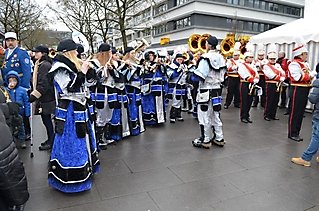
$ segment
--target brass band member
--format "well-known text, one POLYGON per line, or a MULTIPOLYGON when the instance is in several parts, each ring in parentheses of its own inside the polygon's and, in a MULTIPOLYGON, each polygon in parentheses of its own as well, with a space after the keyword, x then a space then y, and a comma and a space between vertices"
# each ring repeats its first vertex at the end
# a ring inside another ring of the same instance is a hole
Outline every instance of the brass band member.
POLYGON ((261 98, 260 103, 261 103, 261 107, 264 107, 265 105, 266 98, 265 97, 265 77, 263 71, 263 66, 268 63, 267 59, 265 59, 265 52, 263 49, 259 49, 257 53, 257 59, 253 61, 258 71, 259 77, 259 81, 257 85, 262 88, 262 95, 260 96, 254 96, 254 99, 252 107, 257 107, 257 106, 259 102, 259 98, 261 98))
POLYGON ((255 86, 259 81, 259 75, 257 70, 253 63, 253 54, 251 51, 247 51, 244 55, 244 63, 240 64, 239 63, 238 73, 241 79, 240 90, 241 99, 240 114, 241 122, 246 123, 252 123, 249 112, 252 104, 254 94, 255 96, 256 94, 256 90, 255 86))
POLYGON ((264 118, 266 121, 275 120, 279 120, 276 116, 277 106, 278 108, 279 97, 281 90, 282 85, 285 79, 285 73, 282 69, 280 65, 276 62, 276 52, 271 52, 269 53, 268 54, 268 64, 264 65, 263 70, 265 76, 266 84, 266 101, 264 111, 264 118))
POLYGON ((304 113, 307 103, 307 99, 311 86, 311 82, 312 78, 316 75, 316 71, 311 71, 309 67, 307 62, 308 52, 306 48, 302 45, 293 49, 293 57, 294 57, 293 61, 289 64, 288 68, 291 82, 289 93, 290 95, 289 108, 291 108, 288 124, 288 138, 298 142, 303 141, 299 134, 301 129, 302 122, 304 113))
POLYGON ((240 107, 240 78, 238 74, 238 66, 242 61, 238 58, 240 58, 240 51, 236 50, 233 54, 233 58, 230 58, 227 63, 227 71, 228 81, 227 90, 226 101, 223 108, 228 109, 234 97, 234 106, 238 108, 240 107))

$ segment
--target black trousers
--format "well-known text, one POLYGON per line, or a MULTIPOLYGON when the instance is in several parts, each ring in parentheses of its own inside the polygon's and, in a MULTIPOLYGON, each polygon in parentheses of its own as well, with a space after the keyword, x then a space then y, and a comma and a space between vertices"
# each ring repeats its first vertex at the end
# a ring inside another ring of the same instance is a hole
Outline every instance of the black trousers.
POLYGON ((248 119, 250 117, 249 113, 252 103, 253 99, 253 95, 249 95, 249 83, 245 82, 241 82, 240 85, 240 97, 241 95, 240 104, 240 118, 243 119, 248 119))
POLYGON ((261 98, 261 106, 264 107, 265 105, 266 100, 266 96, 265 92, 266 92, 265 88, 266 84, 265 81, 265 77, 264 75, 260 75, 260 78, 258 83, 256 84, 259 86, 260 86, 263 92, 264 93, 260 96, 254 96, 254 101, 253 105, 256 106, 257 106, 259 102, 259 98, 261 98))
POLYGON ((48 139, 48 143, 52 145, 53 143, 54 135, 54 131, 53 124, 51 118, 51 114, 41 114, 41 118, 44 125, 46 129, 48 139))
POLYGON ((310 87, 292 86, 290 86, 290 97, 289 106, 291 110, 290 112, 288 124, 288 136, 293 136, 291 137, 297 136, 299 135, 301 128, 304 112, 307 104, 310 87))
POLYGON ((266 101, 264 111, 264 117, 273 118, 277 117, 276 116, 277 108, 279 100, 279 95, 280 93, 276 91, 277 89, 277 87, 275 83, 266 83, 266 101))
POLYGON ((225 105, 229 106, 234 98, 234 104, 235 106, 239 106, 240 104, 240 78, 238 77, 228 77, 228 79, 227 92, 225 105))
POLYGON ((26 135, 30 135, 31 133, 31 129, 30 124, 29 117, 27 117, 23 116, 23 120, 25 132, 26 135))
POLYGON ((287 86, 283 86, 281 89, 280 98, 281 99, 280 102, 281 100, 280 107, 286 107, 287 99, 287 86))

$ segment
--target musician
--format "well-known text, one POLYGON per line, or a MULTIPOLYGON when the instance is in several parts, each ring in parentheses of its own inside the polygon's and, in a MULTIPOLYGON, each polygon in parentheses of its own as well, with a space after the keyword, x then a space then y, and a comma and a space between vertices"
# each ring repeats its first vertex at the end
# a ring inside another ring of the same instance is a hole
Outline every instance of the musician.
POLYGON ((225 142, 223 137, 222 122, 220 118, 221 102, 221 84, 224 79, 224 75, 226 71, 226 64, 225 60, 221 54, 215 49, 218 44, 218 39, 214 36, 208 36, 206 43, 206 48, 208 52, 202 55, 197 64, 196 70, 188 76, 188 81, 195 83, 199 83, 198 88, 197 99, 196 99, 198 106, 198 117, 201 133, 200 137, 195 139, 192 143, 194 147, 201 147, 209 149, 212 144, 212 138, 215 144, 219 146, 224 146, 225 142), (215 131, 214 137, 212 136, 215 131))
POLYGON ((160 124, 165 122, 165 111, 164 92, 164 88, 163 77, 165 74, 165 69, 164 65, 159 58, 157 58, 156 52, 151 50, 144 53, 144 60, 145 58, 144 67, 144 72, 142 75, 142 82, 145 87, 150 90, 142 91, 142 101, 143 119, 146 125, 151 125, 160 124))
POLYGON ((238 65, 243 61, 239 59, 240 57, 240 51, 236 50, 233 53, 233 58, 228 59, 227 66, 227 71, 228 81, 227 90, 226 101, 223 108, 228 109, 234 97, 234 106, 238 108, 240 107, 240 78, 238 74, 238 65))
POLYGON ((249 112, 252 104, 253 98, 256 94, 256 86, 259 81, 259 76, 257 68, 254 66, 253 59, 254 59, 253 54, 251 51, 247 50, 244 55, 244 62, 238 65, 238 73, 241 79, 240 88, 241 101, 240 106, 240 116, 241 122, 246 123, 252 123, 249 112))
MULTIPOLYGON (((280 51, 278 54, 278 56, 277 63, 280 64, 281 68, 285 71, 285 83, 289 84, 291 82, 289 82, 288 65, 290 62, 286 57, 285 53, 284 51, 280 51)), ((287 91, 287 86, 283 86, 281 89, 280 98, 280 108, 286 108, 287 100, 287 94, 286 89, 287 91)))
POLYGON ((276 116, 277 106, 278 108, 279 97, 282 85, 285 79, 285 73, 284 71, 278 63, 276 63, 276 52, 269 52, 267 56, 268 56, 268 62, 267 64, 263 66, 263 72, 265 76, 266 84, 266 101, 264 111, 264 118, 266 121, 275 120, 279 120, 276 116))
POLYGON ((97 148, 94 133, 94 128, 91 113, 87 103, 90 96, 85 82, 92 79, 89 76, 89 65, 88 61, 81 62, 77 57, 76 44, 72 39, 65 39, 60 42, 56 50, 62 53, 55 57, 55 62, 49 72, 49 76, 53 80, 56 91, 58 95, 55 120, 55 130, 56 132, 51 153, 49 164, 49 172, 48 181, 50 186, 62 192, 69 193, 79 192, 91 189, 92 185, 92 175, 99 171, 99 160, 97 154, 97 148))
POLYGON ((131 47, 127 47, 124 52, 124 56, 123 58, 125 65, 121 70, 125 77, 126 83, 126 87, 125 85, 127 95, 129 99, 128 104, 129 121, 130 129, 130 134, 135 136, 145 131, 144 124, 142 116, 141 95, 141 74, 143 70, 142 65, 138 64, 141 62, 136 59, 135 54, 135 50, 131 47))
POLYGON ((265 96, 266 91, 265 90, 265 77, 263 71, 263 67, 268 61, 269 60, 265 59, 265 52, 263 49, 259 49, 257 53, 257 59, 253 61, 256 68, 257 68, 259 76, 259 81, 257 85, 262 88, 262 95, 260 96, 256 95, 255 97, 254 95, 254 99, 252 107, 257 107, 257 106, 259 102, 259 98, 261 98, 260 103, 261 101, 261 107, 264 107, 266 99, 265 96))
MULTIPOLYGON (((194 113, 194 110, 197 111, 195 108, 196 101, 197 89, 199 87, 193 87, 193 85, 187 84, 186 90, 186 94, 183 100, 183 106, 188 113, 194 113)), ((189 58, 186 62, 185 64, 187 65, 187 71, 190 72, 194 72, 196 68, 196 62, 194 59, 194 55, 190 52, 188 52, 189 58)))
POLYGON ((177 118, 178 121, 184 121, 181 114, 182 98, 183 95, 185 91, 186 77, 187 67, 184 63, 185 58, 186 59, 182 53, 176 53, 175 58, 171 64, 167 67, 167 71, 169 86, 168 98, 172 100, 172 104, 170 110, 170 123, 175 123, 177 118))
POLYGON ((113 68, 110 63, 112 57, 110 44, 103 43, 98 47, 98 52, 95 57, 95 58, 90 61, 94 65, 98 75, 98 80, 96 85, 92 91, 91 95, 94 103, 97 115, 96 124, 96 138, 100 149, 103 150, 107 149, 107 145, 114 142, 114 139, 112 139, 110 129, 110 122, 113 114, 113 110, 110 105, 114 99, 110 99, 108 96, 114 94, 114 88, 115 84, 113 75, 110 73, 113 73, 113 68))
POLYGON ((289 93, 290 97, 289 106, 291 109, 289 116, 288 127, 288 138, 298 142, 303 141, 303 139, 300 135, 300 131, 302 123, 304 113, 307 103, 307 99, 311 86, 311 80, 315 77, 316 73, 315 71, 311 71, 307 62, 308 54, 308 50, 302 45, 301 45, 293 49, 293 58, 292 62, 288 65, 288 69, 291 83, 289 93))

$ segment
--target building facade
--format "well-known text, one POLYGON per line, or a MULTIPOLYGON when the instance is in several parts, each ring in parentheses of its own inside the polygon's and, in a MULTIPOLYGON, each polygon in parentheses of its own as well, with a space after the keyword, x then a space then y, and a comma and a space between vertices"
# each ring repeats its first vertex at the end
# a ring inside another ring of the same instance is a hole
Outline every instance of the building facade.
MULTIPOLYGON (((128 42, 138 39, 144 38, 151 43, 151 48, 160 48, 165 47, 169 50, 179 46, 187 46, 188 37, 192 34, 210 34, 214 35, 221 40, 225 38, 227 33, 236 33, 236 35, 255 35, 289 22, 295 20, 304 16, 304 0, 278 0, 274 1, 258 0, 160 0, 140 8, 143 8, 127 20, 127 24, 131 25, 134 30, 129 30, 127 34, 128 42), (164 45, 163 40, 167 43, 164 45)), ((121 38, 115 36, 113 44, 117 47, 121 46, 121 38)))

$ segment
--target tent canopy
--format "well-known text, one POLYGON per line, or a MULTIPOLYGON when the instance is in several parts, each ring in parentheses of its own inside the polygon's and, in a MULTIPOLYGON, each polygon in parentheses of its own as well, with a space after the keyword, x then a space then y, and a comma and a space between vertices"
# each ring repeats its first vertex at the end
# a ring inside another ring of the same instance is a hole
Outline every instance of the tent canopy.
POLYGON ((315 22, 316 20, 311 19, 306 20, 302 18, 296 20, 275 28, 254 36, 250 38, 250 43, 255 44, 262 44, 266 45, 272 43, 281 44, 302 43, 306 44, 310 41, 319 42, 319 28, 315 22))

